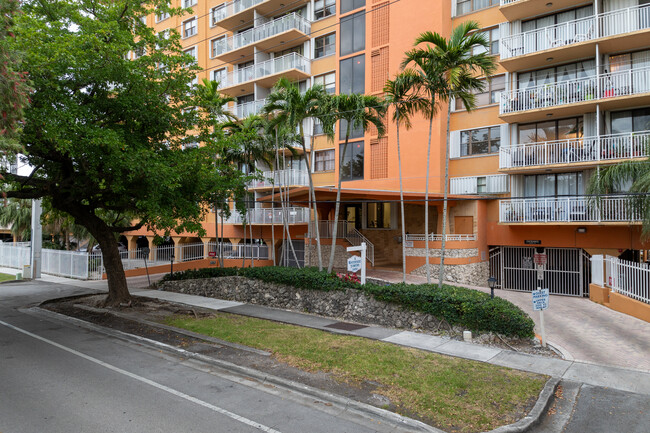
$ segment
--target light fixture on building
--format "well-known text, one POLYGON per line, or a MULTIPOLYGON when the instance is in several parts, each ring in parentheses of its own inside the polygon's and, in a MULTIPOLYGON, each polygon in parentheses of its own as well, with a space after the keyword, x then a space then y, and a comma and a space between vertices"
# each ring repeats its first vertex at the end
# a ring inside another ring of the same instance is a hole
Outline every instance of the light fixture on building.
POLYGON ((545 61, 549 62, 554 60, 554 59, 553 57, 549 57, 545 59, 547 60, 545 61))
POLYGON ((550 2, 546 3, 547 8, 548 7, 550 7, 554 4, 551 2, 550 2))
POLYGON ((587 228, 585 227, 579 227, 576 229, 577 233, 585 233, 587 232, 587 228))
POLYGON ((548 113, 547 115, 546 113, 546 117, 552 117, 552 113, 548 113))

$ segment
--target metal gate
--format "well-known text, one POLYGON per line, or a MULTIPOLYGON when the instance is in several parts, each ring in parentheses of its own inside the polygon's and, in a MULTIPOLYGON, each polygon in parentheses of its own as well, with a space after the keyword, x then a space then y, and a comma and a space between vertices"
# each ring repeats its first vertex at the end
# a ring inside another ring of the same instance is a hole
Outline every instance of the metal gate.
POLYGON ((304 240, 292 240, 293 247, 295 252, 295 258, 287 239, 282 243, 281 258, 280 262, 283 266, 290 267, 297 267, 301 268, 305 265, 304 261, 305 253, 305 244, 304 240), (298 262, 297 264, 295 259, 296 257, 298 262))
MULTIPOLYGON (((542 284, 542 288, 548 288, 551 294, 574 296, 587 296, 589 283, 591 265, 588 254, 581 249, 569 248, 543 248, 547 256, 547 261, 542 284)), ((524 291, 532 291, 538 287, 537 272, 533 259, 536 249, 535 247, 497 247, 490 250, 490 270, 497 279, 497 285, 505 290, 524 291)))

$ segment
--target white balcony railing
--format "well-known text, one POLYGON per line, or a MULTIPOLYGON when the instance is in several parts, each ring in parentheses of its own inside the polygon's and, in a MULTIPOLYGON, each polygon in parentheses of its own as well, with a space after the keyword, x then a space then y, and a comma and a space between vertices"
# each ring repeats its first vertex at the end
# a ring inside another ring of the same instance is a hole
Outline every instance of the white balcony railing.
MULTIPOLYGON (((228 224, 242 224, 245 218, 247 224, 276 224, 280 225, 284 223, 283 212, 283 208, 256 208, 254 209, 249 209, 245 217, 240 214, 236 211, 233 211, 230 217, 224 221, 228 224)), ((310 212, 309 208, 299 207, 286 207, 284 212, 288 224, 305 224, 309 222, 310 216, 310 212)))
POLYGON ((296 53, 292 53, 265 61, 228 73, 225 82, 221 87, 228 87, 244 83, 249 81, 284 72, 293 69, 297 69, 310 75, 311 67, 311 63, 309 59, 296 53))
POLYGON ((300 15, 294 12, 271 21, 226 38, 220 40, 213 45, 212 58, 228 52, 232 51, 293 29, 300 31, 305 34, 309 34, 311 27, 310 21, 304 18, 300 15))
POLYGON ((500 6, 505 6, 511 4, 515 2, 519 1, 521 0, 500 0, 500 6))
POLYGON ((220 21, 224 19, 232 16, 244 10, 252 7, 267 0, 235 0, 226 3, 221 7, 213 8, 211 14, 211 25, 214 26, 220 21))
POLYGON ((500 114, 507 114, 556 106, 584 102, 594 100, 601 100, 615 97, 641 94, 650 92, 650 67, 641 67, 627 70, 595 75, 588 77, 541 85, 509 91, 505 91, 500 94, 500 114))
POLYGON ((650 131, 641 131, 639 132, 604 135, 600 137, 588 137, 517 145, 500 148, 499 160, 501 169, 560 164, 566 164, 636 158, 650 156, 650 131))
POLYGON ((241 119, 248 117, 248 116, 260 113, 262 109, 266 103, 266 99, 262 99, 254 101, 241 104, 237 103, 231 107, 228 107, 228 110, 238 118, 241 119))
MULTIPOLYGON (((650 5, 646 4, 618 10, 602 13, 598 15, 574 20, 542 28, 507 36, 503 36, 500 41, 500 54, 501 60, 586 41, 604 37, 608 37, 650 28, 650 5)), ((506 35, 509 24, 502 25, 502 35, 506 35)), ((501 0, 501 5, 512 3, 512 1, 501 0)))
MULTIPOLYGON (((445 237, 446 241, 476 241, 476 234, 446 234, 445 237)), ((406 241, 426 241, 426 235, 424 234, 406 234, 406 241)), ((429 236, 429 241, 442 241, 442 234, 430 233, 429 236)))
POLYGON ((624 222, 639 221, 642 213, 635 208, 629 197, 623 196, 604 196, 597 199, 583 196, 568 196, 565 197, 529 198, 521 199, 505 199, 500 201, 500 216, 499 221, 503 223, 512 223, 581 222, 624 222))
POLYGON ((508 175, 501 174, 497 175, 477 176, 450 178, 450 194, 498 194, 507 193, 509 190, 508 175), (485 178, 485 184, 479 192, 479 178, 485 178))
POLYGON ((285 170, 266 171, 262 173, 263 179, 261 180, 255 180, 250 183, 250 188, 263 188, 282 185, 283 186, 305 186, 309 184, 308 174, 306 170, 287 169, 285 170))

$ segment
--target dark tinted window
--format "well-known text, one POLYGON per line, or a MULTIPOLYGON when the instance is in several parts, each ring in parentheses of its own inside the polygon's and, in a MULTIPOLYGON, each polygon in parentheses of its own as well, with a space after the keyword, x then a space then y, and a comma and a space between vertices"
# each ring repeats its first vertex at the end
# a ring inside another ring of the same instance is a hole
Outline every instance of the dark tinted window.
POLYGON ((353 93, 365 93, 365 55, 359 55, 340 61, 340 87, 339 92, 348 94, 353 93))
POLYGON ((340 55, 342 56, 356 52, 361 51, 365 49, 365 13, 361 12, 342 18, 340 26, 341 31, 340 40, 340 55))
POLYGON ((342 0, 340 1, 341 5, 341 14, 348 12, 361 7, 365 6, 365 0, 342 0))

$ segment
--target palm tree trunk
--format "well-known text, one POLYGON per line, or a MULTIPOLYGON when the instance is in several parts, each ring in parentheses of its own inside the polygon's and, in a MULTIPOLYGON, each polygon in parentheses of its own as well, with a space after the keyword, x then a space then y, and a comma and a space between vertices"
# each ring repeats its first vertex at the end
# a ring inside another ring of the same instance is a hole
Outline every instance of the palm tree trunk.
MULTIPOLYGON (((217 248, 220 249, 219 234, 219 217, 218 204, 216 203, 214 204, 215 218, 215 239, 217 248)), ((220 267, 223 267, 221 261, 219 259, 220 267)))
MULTIPOLYGON (((311 210, 313 205, 314 225, 314 231, 316 239, 318 262, 319 270, 322 271, 323 267, 322 255, 318 222, 318 218, 316 201, 311 166, 312 159, 311 152, 308 157, 304 139, 304 129, 301 123, 300 130, 301 142, 306 161, 308 175, 309 189, 309 206, 311 210)), ((311 148, 313 149, 313 135, 311 140, 312 144, 311 148)), ((310 222, 311 220, 311 214, 310 216, 310 222)))
POLYGON ((224 220, 223 213, 221 213, 221 241, 222 241, 219 245, 220 265, 220 267, 224 267, 223 247, 224 231, 224 220))
MULTIPOLYGON (((430 261, 429 238, 429 189, 430 167, 430 159, 432 135, 433 115, 431 113, 429 125, 429 132, 427 154, 426 180, 425 193, 425 238, 426 270, 427 284, 431 283, 430 261)), ((435 101, 432 97, 431 105, 433 105, 435 101)))
MULTIPOLYGON (((288 239, 290 249, 296 263, 297 267, 300 267, 291 238, 290 232, 288 224, 286 207, 282 191, 282 182, 280 182, 279 188, 281 205, 281 209, 283 225, 283 249, 285 244, 288 239)), ((276 127, 276 149, 279 149, 278 142, 278 132, 276 127)), ((286 170, 286 162, 284 152, 283 155, 283 166, 286 170)), ((276 163, 279 167, 279 158, 276 152, 276 163)), ((288 196, 288 193, 285 185, 285 191, 288 196)))
POLYGON ((341 195, 342 177, 342 165, 348 144, 350 132, 350 121, 348 121, 346 131, 346 137, 343 150, 340 155, 339 162, 339 168, 338 185, 335 206, 335 212, 332 233, 332 241, 330 254, 330 258, 328 266, 328 273, 332 272, 334 263, 338 226, 338 220, 339 216, 341 195))
POLYGON ((450 150, 449 148, 450 134, 449 129, 450 125, 451 107, 451 92, 448 98, 448 112, 447 119, 446 142, 445 167, 444 193, 443 202, 443 218, 442 233, 441 256, 439 271, 439 287, 442 287, 444 279, 444 262, 445 256, 446 234, 447 213, 448 203, 449 166, 449 154, 450 150))
MULTIPOLYGON (((272 222, 271 226, 272 246, 270 250, 272 255, 273 265, 274 266, 278 265, 276 262, 275 247, 275 201, 273 198, 271 201, 272 217, 271 222, 272 222)), ((272 184, 272 192, 271 197, 274 197, 275 193, 275 178, 272 184)))
POLYGON ((405 225, 405 209, 403 193, 403 184, 402 171, 401 158, 400 147, 399 124, 399 111, 396 115, 396 124, 398 165, 399 172, 400 194, 401 223, 402 247, 402 268, 403 272, 402 279, 405 284, 406 281, 406 255, 405 238, 406 234, 405 225))
MULTIPOLYGON (((254 267, 254 259, 253 254, 254 248, 253 237, 252 224, 249 224, 249 231, 251 243, 251 247, 250 249, 251 253, 250 264, 251 262, 251 267, 254 267)), ((250 215, 250 210, 249 213, 250 215)))

